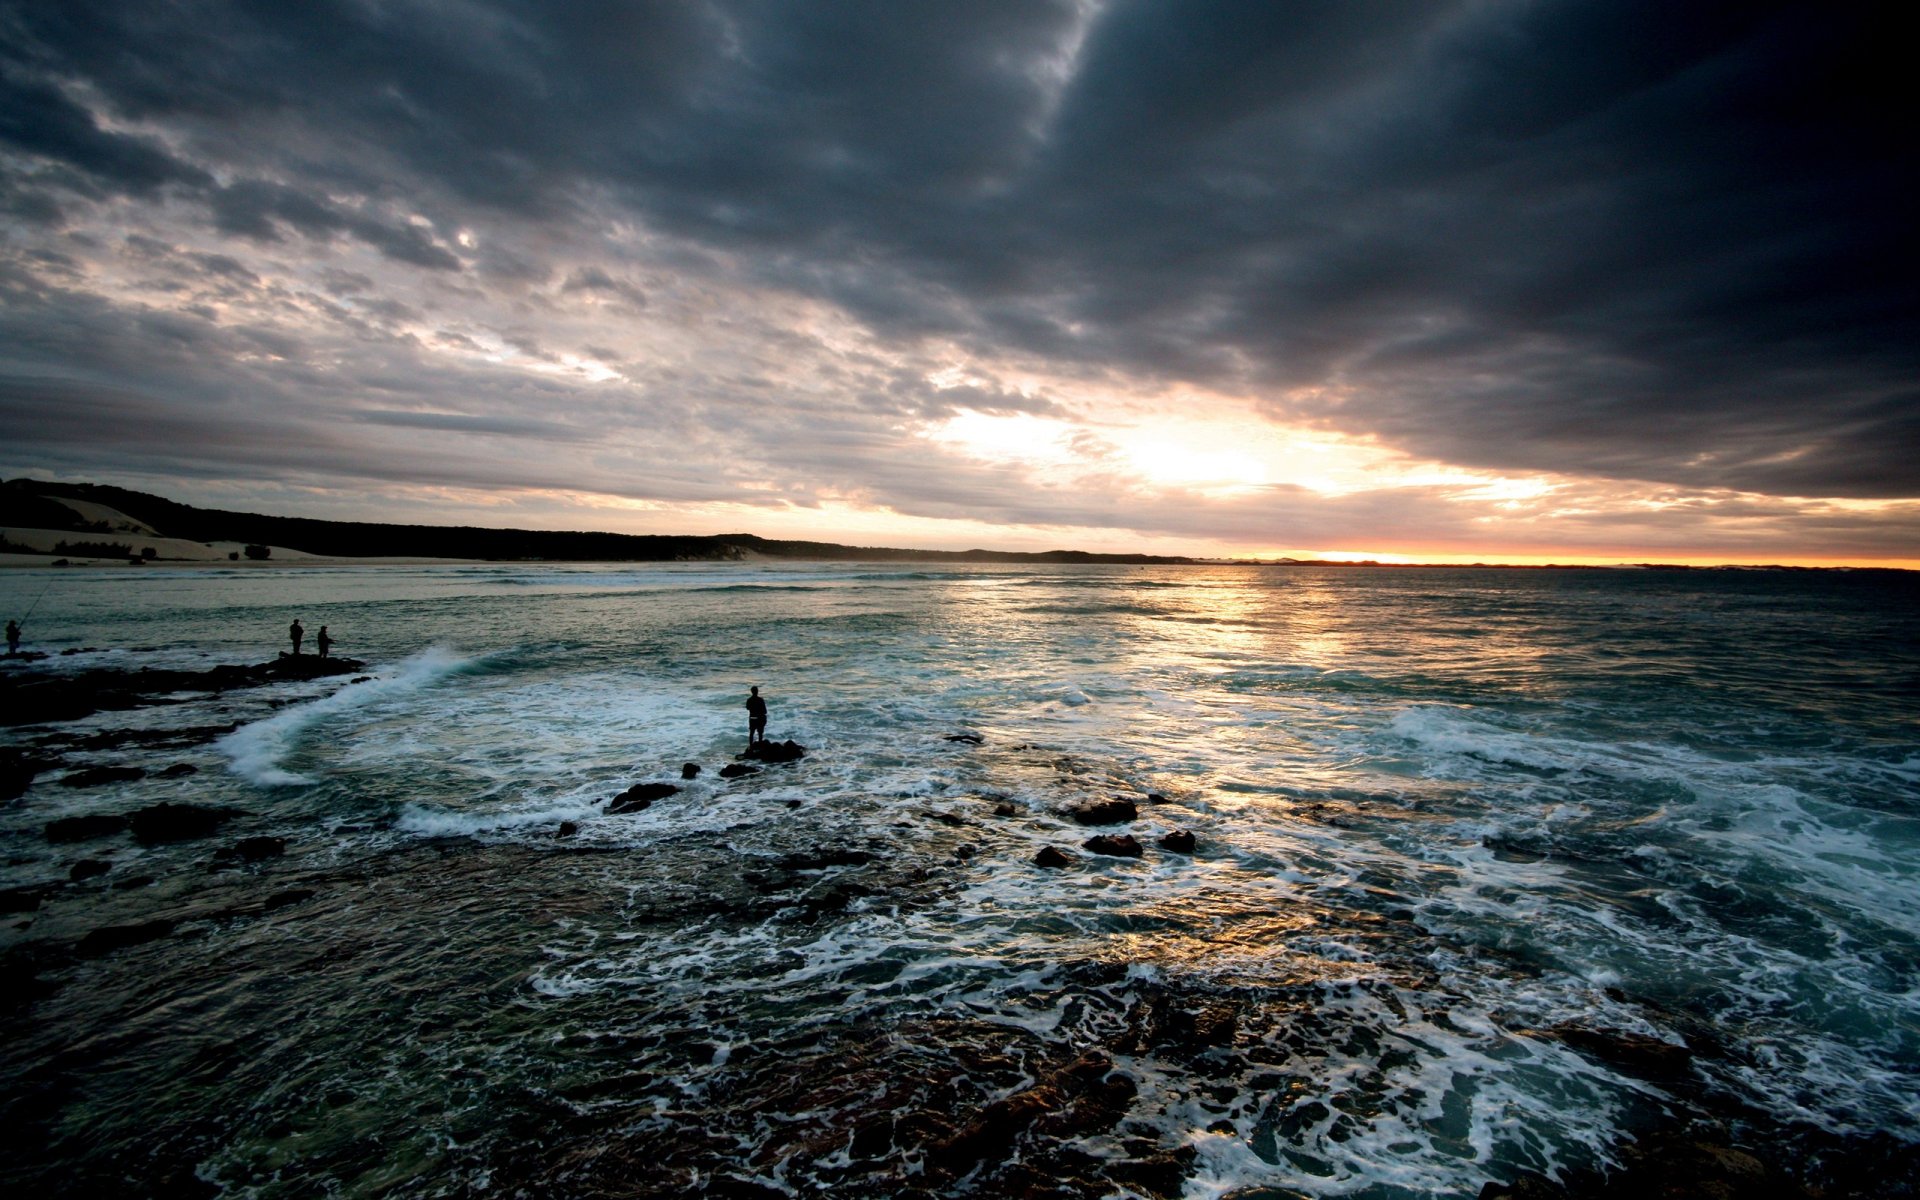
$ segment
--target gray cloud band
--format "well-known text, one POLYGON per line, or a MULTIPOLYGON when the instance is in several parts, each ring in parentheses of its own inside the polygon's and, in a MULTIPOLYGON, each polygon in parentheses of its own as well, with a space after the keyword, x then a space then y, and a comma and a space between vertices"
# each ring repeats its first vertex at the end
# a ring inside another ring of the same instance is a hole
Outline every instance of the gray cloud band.
MULTIPOLYGON (((585 403, 613 426, 712 437, 738 454, 912 508, 913 484, 793 432, 783 458, 748 428, 695 433, 765 415, 765 391, 707 363, 702 379, 611 363, 637 389, 617 402, 573 384, 507 386, 459 374, 459 404, 441 366, 404 351, 406 313, 343 308, 375 340, 384 400, 351 399, 313 374, 338 330, 281 311, 247 335, 91 283, 88 213, 138 204, 156 241, 220 245, 164 258, 204 308, 216 277, 240 306, 277 304, 263 266, 358 244, 393 269, 443 279, 434 318, 481 351, 481 330, 450 327, 461 297, 526 311, 498 340, 556 364, 577 351, 553 305, 572 300, 671 319, 676 298, 645 270, 828 302, 903 347, 928 337, 985 355, 1023 354, 1067 375, 1207 383, 1266 395, 1266 410, 1466 466, 1806 496, 1902 498, 1919 495, 1920 248, 1905 210, 1917 153, 1897 114, 1899 67, 1879 9, 1806 5, 1047 3, 889 5, 641 4, 419 6, 72 3, 0 2, 0 199, 16 226, 5 255, 12 369, 107 373, 158 420, 224 395, 382 412, 461 412, 501 436, 537 437, 553 404, 585 403), (629 267, 578 263, 577 252, 621 224, 658 239, 629 267), (117 332, 106 355, 71 334, 109 325, 117 332)), ((955 410, 1041 411, 1048 401, 1009 392, 913 393, 876 366, 844 401, 842 431, 955 410)), ((1058 502, 1010 505, 1024 519, 1112 519, 1058 502)), ((342 298, 381 282, 332 264, 342 298)))

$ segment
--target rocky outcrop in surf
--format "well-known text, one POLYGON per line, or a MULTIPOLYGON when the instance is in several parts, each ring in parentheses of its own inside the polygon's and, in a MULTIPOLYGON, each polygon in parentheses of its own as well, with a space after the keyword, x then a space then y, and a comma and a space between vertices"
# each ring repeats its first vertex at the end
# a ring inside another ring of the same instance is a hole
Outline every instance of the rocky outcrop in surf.
POLYGON ((781 742, 766 741, 753 743, 739 758, 768 763, 785 763, 798 761, 806 755, 807 748, 791 740, 781 742))
POLYGON ((612 799, 605 810, 610 816, 643 811, 657 801, 677 793, 680 789, 674 785, 663 783, 640 783, 630 787, 612 799))
POLYGON ((222 665, 203 671, 163 669, 120 670, 97 669, 68 674, 25 672, 0 675, 0 726, 20 726, 76 720, 103 711, 126 711, 170 702, 169 695, 185 692, 213 692, 355 674, 365 669, 365 663, 354 659, 282 654, 278 659, 252 665, 222 665))

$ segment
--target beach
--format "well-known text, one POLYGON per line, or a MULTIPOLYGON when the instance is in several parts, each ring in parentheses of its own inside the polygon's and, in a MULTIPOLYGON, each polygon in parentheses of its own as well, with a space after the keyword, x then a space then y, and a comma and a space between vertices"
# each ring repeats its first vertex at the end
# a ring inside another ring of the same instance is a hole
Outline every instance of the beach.
POLYGON ((1920 1140, 1920 823, 1920 588, 1903 574, 785 564, 413 565, 287 571, 211 566, 0 573, 0 603, 26 612, 29 660, 6 663, 5 899, 4 1121, 14 1145, 0 1179, 45 1195, 508 1195, 1425 1197, 1601 1194, 1652 1173, 1826 1196, 1903 1194, 1920 1140), (793 762, 744 761, 748 687, 768 697, 770 739, 805 749, 793 762), (293 618, 334 631, 338 670, 281 659, 293 618))

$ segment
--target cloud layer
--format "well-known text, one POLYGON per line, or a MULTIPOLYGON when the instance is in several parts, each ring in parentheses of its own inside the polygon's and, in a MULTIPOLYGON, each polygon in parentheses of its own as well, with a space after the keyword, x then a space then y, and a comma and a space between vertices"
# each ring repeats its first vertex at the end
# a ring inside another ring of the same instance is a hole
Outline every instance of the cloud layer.
POLYGON ((1920 171, 1885 9, 1785 4, 1046 2, 888 4, 416 2, 5 2, 0 13, 0 423, 14 470, 344 488, 583 493, 644 503, 662 528, 718 505, 797 519, 879 509, 905 518, 1273 547, 1435 548, 1920 557, 1920 253, 1907 199, 1920 171), (1335 439, 1401 465, 1359 490, 1273 470, 1212 490, 1116 451, 1123 430, 1200 417, 1335 439), (1077 432, 1046 462, 938 437, 960 415, 1045 418, 1077 432))

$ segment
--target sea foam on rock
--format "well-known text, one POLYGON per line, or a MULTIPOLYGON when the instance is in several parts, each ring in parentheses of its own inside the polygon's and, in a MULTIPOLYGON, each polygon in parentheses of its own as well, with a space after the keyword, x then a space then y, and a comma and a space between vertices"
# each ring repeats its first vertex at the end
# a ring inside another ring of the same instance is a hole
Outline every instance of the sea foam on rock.
POLYGON ((1068 810, 1068 815, 1077 822, 1084 825, 1122 824, 1136 819, 1138 814, 1137 806, 1130 800, 1118 796, 1107 800, 1083 804, 1068 810))

